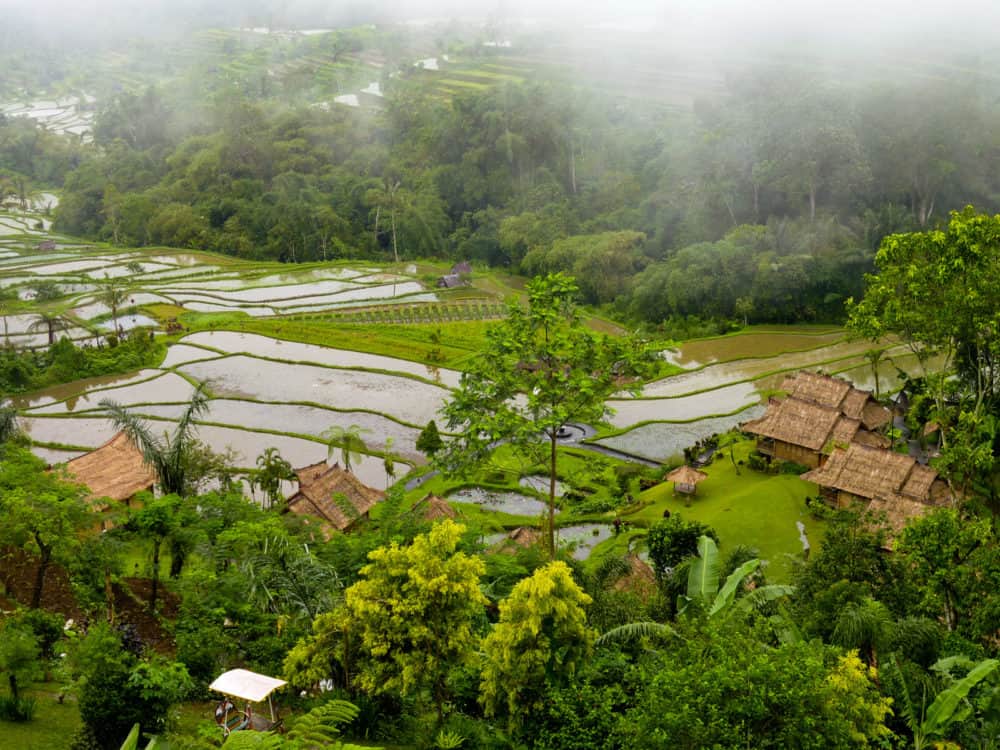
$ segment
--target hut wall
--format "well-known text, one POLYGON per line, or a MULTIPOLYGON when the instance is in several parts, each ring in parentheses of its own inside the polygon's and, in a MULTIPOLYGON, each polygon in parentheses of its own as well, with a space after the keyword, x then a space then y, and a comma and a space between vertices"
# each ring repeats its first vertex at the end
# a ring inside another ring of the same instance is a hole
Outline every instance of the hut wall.
POLYGON ((775 441, 773 455, 776 459, 793 462, 813 468, 819 467, 820 462, 820 454, 816 451, 811 450, 807 448, 779 441, 775 441))

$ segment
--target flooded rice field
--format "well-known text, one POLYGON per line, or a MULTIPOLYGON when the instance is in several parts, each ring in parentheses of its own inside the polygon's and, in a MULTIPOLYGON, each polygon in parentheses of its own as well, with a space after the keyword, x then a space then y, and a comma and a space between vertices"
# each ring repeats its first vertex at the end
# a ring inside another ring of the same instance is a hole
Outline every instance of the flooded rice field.
POLYGON ((291 365, 241 355, 183 365, 177 369, 198 381, 208 381, 214 395, 270 401, 308 401, 337 408, 368 410, 389 414, 401 421, 416 425, 423 425, 435 418, 447 395, 446 389, 401 376, 305 365, 291 365))
POLYGON ((559 527, 556 532, 558 545, 571 548, 572 557, 577 560, 586 560, 597 545, 611 537, 613 530, 609 524, 601 524, 590 523, 559 527))
POLYGON ((616 411, 609 421, 615 428, 622 429, 640 422, 653 421, 687 421, 707 416, 728 414, 745 408, 759 401, 760 396, 754 383, 742 382, 695 394, 673 398, 647 399, 609 400, 608 405, 616 411))
POLYGON ((490 490, 480 487, 471 487, 458 490, 448 495, 447 499, 450 501, 474 504, 488 510, 522 516, 538 516, 547 512, 547 506, 545 502, 534 497, 511 491, 498 491, 490 490))
POLYGON ((715 362, 746 358, 771 356, 785 352, 813 349, 832 343, 845 337, 845 333, 839 330, 812 334, 772 332, 745 333, 708 339, 702 339, 684 343, 674 352, 668 352, 666 357, 668 361, 688 369, 715 362))
POLYGON ((730 416, 709 418, 681 423, 657 422, 639 426, 623 434, 597 441, 598 444, 633 455, 664 462, 683 456, 684 449, 714 434, 724 433, 744 422, 762 416, 766 408, 760 405, 756 405, 730 416))
MULTIPOLYGON (((532 489, 543 494, 548 495, 550 487, 550 481, 549 477, 540 475, 523 476, 519 481, 520 486, 532 489)), ((556 497, 561 497, 565 492, 565 485, 561 482, 557 480, 555 484, 555 493, 556 497)))
POLYGON ((449 387, 457 387, 460 377, 459 372, 385 356, 286 341, 253 334, 219 331, 194 333, 183 338, 181 343, 217 349, 227 353, 240 353, 292 362, 306 362, 334 367, 363 368, 410 374, 438 382, 449 387))

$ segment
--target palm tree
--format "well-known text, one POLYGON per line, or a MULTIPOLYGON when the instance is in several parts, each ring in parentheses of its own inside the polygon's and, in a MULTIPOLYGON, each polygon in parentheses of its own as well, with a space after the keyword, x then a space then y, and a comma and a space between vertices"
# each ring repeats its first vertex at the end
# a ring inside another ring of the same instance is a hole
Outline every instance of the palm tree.
POLYGON ((55 335, 57 331, 62 331, 70 329, 74 325, 74 321, 65 315, 60 313, 43 311, 36 313, 38 319, 31 323, 28 327, 28 332, 37 332, 43 330, 47 331, 48 339, 48 345, 51 346, 55 343, 55 335))
POLYGON ((203 382, 194 391, 189 403, 181 415, 172 434, 164 433, 163 437, 156 436, 148 423, 121 405, 109 399, 101 400, 100 405, 108 414, 109 418, 116 429, 124 432, 129 441, 141 452, 144 460, 155 472, 161 491, 165 494, 176 494, 183 497, 190 493, 192 483, 189 476, 191 450, 195 446, 194 421, 208 412, 208 400, 203 382))
POLYGON ((111 311, 114 329, 117 334, 121 335, 121 330, 118 324, 118 311, 128 298, 128 292, 125 286, 120 279, 110 278, 105 274, 105 280, 98 298, 99 301, 108 307, 111 311))
POLYGON ((874 668, 878 669, 878 655, 890 641, 895 624, 893 617, 885 605, 867 596, 861 603, 849 603, 839 616, 831 639, 836 643, 850 649, 857 649, 867 664, 874 668))
POLYGON ((328 460, 334 453, 339 447, 342 462, 346 471, 351 472, 352 458, 356 458, 365 452, 367 447, 360 434, 370 431, 352 423, 349 427, 333 426, 320 435, 328 442, 328 460))

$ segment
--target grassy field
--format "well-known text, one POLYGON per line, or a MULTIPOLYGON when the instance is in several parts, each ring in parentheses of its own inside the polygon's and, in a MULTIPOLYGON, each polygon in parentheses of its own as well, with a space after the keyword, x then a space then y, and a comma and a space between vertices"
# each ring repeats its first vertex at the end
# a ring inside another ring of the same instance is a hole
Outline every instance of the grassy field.
POLYGON ((31 722, 17 723, 0 720, 0 747, 21 750, 55 750, 68 747, 70 738, 80 726, 80 716, 75 701, 69 700, 62 704, 57 703, 54 696, 60 687, 55 683, 36 684, 31 690, 26 691, 27 697, 33 697, 37 700, 35 715, 31 722))
MULTIPOLYGON (((802 559, 802 549, 796 522, 804 523, 811 546, 815 548, 821 542, 823 524, 812 516, 805 505, 806 497, 815 493, 815 486, 792 475, 761 474, 743 466, 738 469, 729 460, 728 450, 723 450, 716 461, 704 470, 710 477, 698 485, 697 495, 689 504, 685 498, 674 495, 672 483, 663 483, 640 494, 641 508, 623 518, 639 525, 648 525, 663 517, 664 510, 708 524, 718 532, 722 553, 737 545, 746 545, 758 549, 760 558, 769 561, 768 576, 772 581, 787 582, 796 559, 802 559)), ((745 460, 753 445, 751 441, 744 441, 733 448, 736 461, 745 460)), ((609 543, 598 548, 599 554, 614 546, 609 543)))

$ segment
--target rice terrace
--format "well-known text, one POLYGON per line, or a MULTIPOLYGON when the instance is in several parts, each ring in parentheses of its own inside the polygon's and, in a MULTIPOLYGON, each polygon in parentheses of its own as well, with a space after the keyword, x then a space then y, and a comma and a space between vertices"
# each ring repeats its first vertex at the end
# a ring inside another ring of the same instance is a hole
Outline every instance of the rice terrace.
MULTIPOLYGON (((13 231, 2 239, 4 286, 18 293, 26 310, 4 317, 5 341, 18 348, 44 346, 47 334, 39 329, 33 307, 59 313, 66 320, 58 335, 92 346, 114 327, 166 336, 162 360, 142 370, 71 383, 17 396, 12 400, 37 454, 55 464, 99 447, 116 433, 99 403, 110 398, 167 429, 183 410, 195 385, 205 383, 211 396, 208 413, 199 420, 199 436, 216 452, 232 449, 237 468, 249 473, 257 456, 273 446, 295 467, 322 461, 329 451, 323 433, 334 427, 360 426, 365 444, 353 467, 364 483, 381 489, 425 472, 426 458, 415 445, 426 422, 440 418, 439 409, 460 380, 463 362, 474 356, 486 326, 504 315, 504 300, 518 297, 521 281, 485 270, 472 273, 468 286, 439 290, 435 281, 449 269, 438 265, 315 263, 295 266, 239 261, 227 256, 156 249, 128 250, 91 245, 30 228, 34 216, 14 213, 0 218, 13 231), (114 319, 98 293, 104 280, 127 278, 127 301, 114 319), (42 306, 32 299, 37 282, 55 283, 64 294, 42 306), (382 460, 388 453, 400 467, 396 477, 386 475, 382 460)), ((789 373, 806 367, 848 376, 861 387, 872 388, 872 369, 863 356, 870 343, 849 340, 841 328, 753 327, 737 334, 691 341, 664 351, 663 376, 646 383, 639 396, 620 395, 609 399, 610 422, 566 449, 566 462, 582 458, 618 463, 632 458, 670 465, 682 460, 685 449, 763 413, 762 400, 789 373), (594 446, 607 448, 610 455, 591 458, 585 451, 594 446)), ((781 517, 785 527, 759 537, 743 536, 742 519, 732 525, 741 542, 766 547, 780 568, 780 555, 801 552, 795 522, 806 517, 804 484, 781 517)), ((884 393, 896 389, 899 370, 913 365, 913 356, 903 345, 888 348, 879 366, 884 393)), ((537 513, 502 512, 495 517, 498 527, 537 524, 537 513)), ((666 501, 658 499, 635 517, 650 520, 666 501)), ((450 485, 437 478, 429 487, 448 497, 450 485)), ((522 484, 517 491, 531 496, 548 488, 522 484)), ((598 513, 582 517, 611 523, 598 513)), ((751 496, 742 512, 754 513, 751 496)), ((410 491, 415 501, 428 488, 410 491)), ((567 466, 565 482, 576 485, 567 466)), ((571 514, 567 526, 581 520, 571 514)))

